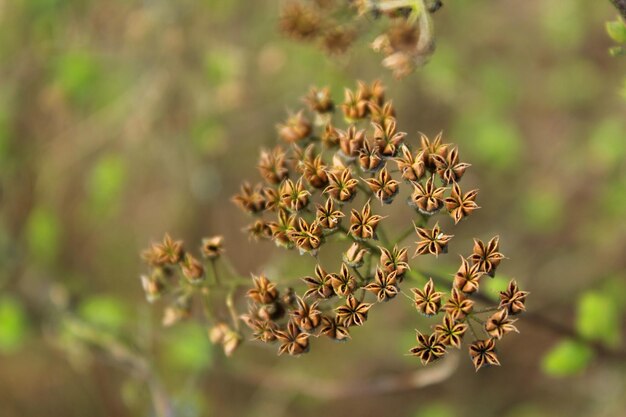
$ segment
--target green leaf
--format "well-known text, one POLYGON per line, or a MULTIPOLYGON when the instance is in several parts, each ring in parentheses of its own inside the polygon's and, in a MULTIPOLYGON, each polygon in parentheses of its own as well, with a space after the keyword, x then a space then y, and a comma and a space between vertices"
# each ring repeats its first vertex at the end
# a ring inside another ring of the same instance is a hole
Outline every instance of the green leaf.
POLYGON ((626 24, 619 18, 613 21, 606 22, 606 30, 608 34, 615 42, 620 43, 626 43, 626 24))
POLYGON ((564 340, 557 345, 545 355, 542 361, 542 371, 548 375, 560 377, 567 376, 579 373, 586 368, 593 357, 593 350, 584 344, 570 340, 564 340))
POLYGON ((51 264, 58 256, 61 232, 59 221, 55 214, 49 209, 40 205, 34 209, 29 216, 26 226, 26 238, 31 258, 37 263, 46 264, 51 264))
POLYGON ((27 329, 27 322, 25 313, 21 304, 18 299, 8 296, 3 296, 0 300, 0 353, 6 354, 15 352, 20 349, 24 341, 27 329))
POLYGON ((583 336, 589 339, 601 341, 609 346, 615 346, 619 343, 621 338, 619 309, 612 298, 600 292, 595 291, 584 293, 579 300, 576 327, 578 332, 583 336))
POLYGON ((203 369, 208 367, 212 363, 213 355, 213 345, 210 343, 206 329, 196 324, 186 324, 182 323, 172 327, 169 331, 166 343, 165 354, 166 360, 174 367, 181 370, 188 371, 203 369))
POLYGON ((61 89, 73 99, 81 103, 86 102, 90 94, 93 94, 93 86, 100 77, 101 73, 99 65, 91 54, 86 51, 71 51, 60 56, 56 65, 55 78, 61 89))
POLYGON ((115 331, 121 328, 128 319, 128 313, 122 302, 110 296, 96 296, 85 299, 80 305, 78 310, 80 316, 90 323, 100 327, 115 331))
POLYGON ((564 211, 564 203, 561 195, 557 189, 552 189, 544 185, 531 188, 526 196, 522 201, 524 212, 523 221, 533 230, 545 233, 546 232, 554 231, 560 227, 561 223, 562 215, 564 211))

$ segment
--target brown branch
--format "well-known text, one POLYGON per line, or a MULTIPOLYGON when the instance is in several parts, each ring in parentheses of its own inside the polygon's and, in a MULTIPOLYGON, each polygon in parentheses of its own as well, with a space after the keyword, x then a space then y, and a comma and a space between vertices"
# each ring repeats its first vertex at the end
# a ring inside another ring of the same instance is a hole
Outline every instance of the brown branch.
POLYGON ((611 2, 621 14, 622 18, 626 19, 626 0, 610 0, 611 2))

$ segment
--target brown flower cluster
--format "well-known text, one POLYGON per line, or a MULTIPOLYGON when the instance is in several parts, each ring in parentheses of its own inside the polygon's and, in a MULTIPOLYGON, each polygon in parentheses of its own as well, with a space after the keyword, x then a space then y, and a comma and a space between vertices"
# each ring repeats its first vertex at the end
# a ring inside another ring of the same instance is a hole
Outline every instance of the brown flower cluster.
POLYGON ((432 139, 422 134, 414 138, 399 130, 394 108, 380 81, 369 84, 359 82, 355 90, 346 89, 342 102, 335 102, 328 88, 311 90, 304 100, 308 108, 294 113, 276 127, 281 144, 261 153, 258 165, 261 181, 255 184, 244 183, 232 202, 254 219, 247 229, 252 239, 273 241, 279 247, 314 256, 331 241, 351 241, 344 246, 339 268, 331 270, 319 263, 312 274, 301 279, 301 290, 288 288, 279 292, 277 280, 261 275, 253 277, 253 286, 248 290, 249 312, 241 317, 259 341, 277 344, 279 353, 298 355, 309 351, 311 337, 325 336, 340 341, 350 339, 350 330, 364 324, 375 305, 399 298, 405 280, 422 280, 422 286, 411 289, 413 306, 426 317, 444 316, 430 334, 417 333, 418 344, 410 352, 426 364, 443 356, 448 348, 460 346, 466 333, 471 332, 475 340, 469 348, 476 369, 488 364, 497 364, 495 341, 516 330, 514 316, 524 311, 527 292, 519 290, 514 280, 503 293, 498 306, 476 309, 472 296, 479 290, 481 277, 493 276, 503 257, 497 236, 486 243, 476 239, 472 255, 461 258, 461 264, 453 280, 437 277, 427 280, 409 266, 409 251, 415 256, 444 255, 453 236, 444 232, 438 222, 428 225, 432 218, 444 212, 457 224, 477 209, 477 190, 463 190, 459 184, 470 165, 461 161, 457 147, 445 142, 441 133, 432 139), (402 201, 396 197, 405 190, 414 215, 404 221, 408 228, 393 241, 388 238, 386 217, 378 212, 378 208, 402 201), (404 246, 403 241, 411 235, 416 236, 415 247, 404 246), (484 337, 472 327, 474 322, 480 324, 484 337), (437 291, 435 284, 449 288, 447 293, 437 291), (495 312, 485 320, 478 316, 485 312, 495 312))
POLYGON ((391 70, 396 77, 403 77, 411 73, 426 62, 434 50, 434 36, 431 15, 442 6, 441 0, 359 0, 343 1, 321 0, 288 0, 282 4, 279 19, 279 30, 296 41, 313 42, 331 55, 344 54, 359 37, 366 35, 372 26, 372 20, 386 20, 386 30, 376 37, 371 45, 374 50, 384 55, 383 66, 391 70))
POLYGON ((231 302, 234 294, 234 282, 221 282, 218 263, 224 257, 223 236, 214 236, 203 239, 200 248, 200 258, 185 250, 183 241, 173 239, 167 233, 162 241, 154 243, 141 254, 150 271, 140 277, 141 283, 148 302, 153 303, 161 299, 166 304, 162 321, 163 326, 170 326, 195 315, 195 304, 201 304, 205 319, 210 325, 208 336, 215 343, 222 346, 226 355, 230 356, 240 344, 242 340, 237 315, 231 302), (219 317, 225 312, 221 310, 230 310, 230 324, 219 317), (220 295, 221 290, 229 290, 228 293, 220 295))

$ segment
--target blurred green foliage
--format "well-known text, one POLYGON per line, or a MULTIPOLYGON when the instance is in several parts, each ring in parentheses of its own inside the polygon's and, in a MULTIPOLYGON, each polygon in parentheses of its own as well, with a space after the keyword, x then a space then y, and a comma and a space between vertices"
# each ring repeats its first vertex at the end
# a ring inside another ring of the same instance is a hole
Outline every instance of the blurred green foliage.
POLYGON ((593 357, 593 353, 592 349, 583 343, 570 340, 564 340, 560 342, 545 355, 542 361, 542 369, 546 374, 557 377, 562 377, 576 374, 582 372, 589 364, 593 357))
POLYGON ((33 262, 44 265, 51 265, 57 257, 60 249, 61 239, 62 232, 58 217, 49 207, 41 206, 33 209, 28 218, 26 229, 26 237, 30 254, 33 262))
POLYGON ((22 346, 25 340, 27 333, 28 324, 25 311, 20 301, 12 296, 0 296, 0 354, 8 354, 17 352, 22 346))

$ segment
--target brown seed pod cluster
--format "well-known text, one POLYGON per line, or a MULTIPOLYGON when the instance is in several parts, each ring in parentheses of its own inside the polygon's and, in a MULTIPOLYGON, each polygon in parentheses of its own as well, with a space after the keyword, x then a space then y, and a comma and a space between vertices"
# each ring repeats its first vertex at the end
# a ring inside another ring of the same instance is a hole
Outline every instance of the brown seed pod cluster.
POLYGON ((375 37, 371 44, 372 49, 384 55, 382 65, 391 70, 396 77, 400 78, 408 75, 425 63, 434 51, 434 35, 431 14, 438 10, 443 3, 439 0, 288 0, 282 3, 279 19, 279 28, 282 33, 297 41, 313 43, 331 55, 344 54, 361 37, 366 37, 373 28, 381 26, 372 24, 376 20, 385 20, 383 33, 375 37))
POLYGON ((234 309, 233 298, 237 282, 231 279, 227 282, 220 281, 220 273, 217 262, 224 258, 223 236, 214 236, 203 239, 200 249, 201 257, 194 257, 189 251, 185 250, 183 241, 173 239, 167 233, 161 242, 154 243, 141 254, 150 271, 140 277, 141 283, 148 302, 153 303, 160 300, 166 303, 162 322, 163 326, 171 326, 194 315, 194 304, 201 304, 205 322, 209 322, 208 336, 213 343, 221 345, 226 355, 230 356, 241 343, 242 339, 239 327, 238 315, 234 309), (218 317, 224 313, 220 310, 229 310, 230 324, 218 317))
POLYGON ((430 334, 417 333, 418 345, 409 351, 425 364, 443 356, 449 348, 459 348, 469 328, 474 339, 469 350, 476 369, 499 363, 495 351, 495 342, 516 329, 514 316, 524 311, 527 292, 519 290, 514 280, 502 294, 499 305, 476 310, 475 304, 485 299, 473 299, 484 276, 493 276, 504 256, 499 252, 499 238, 495 237, 486 243, 476 239, 472 254, 461 258, 461 264, 453 280, 421 274, 409 266, 409 250, 414 257, 446 254, 453 235, 445 233, 433 218, 443 213, 458 223, 479 208, 476 203, 477 190, 463 190, 459 184, 470 165, 461 161, 457 147, 444 141, 441 133, 432 139, 422 134, 412 138, 399 129, 392 102, 386 99, 384 86, 379 82, 368 84, 359 81, 356 90, 345 89, 342 103, 335 102, 328 88, 312 89, 304 100, 308 108, 292 114, 276 127, 281 145, 261 152, 258 165, 261 181, 255 184, 244 183, 232 202, 254 219, 247 229, 252 239, 273 241, 279 247, 314 256, 331 240, 347 240, 338 270, 329 270, 319 263, 310 276, 302 277, 301 290, 280 292, 275 281, 263 275, 255 276, 248 292, 249 310, 242 318, 258 340, 277 344, 279 353, 298 355, 309 351, 311 337, 323 336, 342 341, 349 339, 351 330, 364 324, 376 305, 394 299, 401 293, 410 299, 417 311, 427 317, 443 316, 430 334), (415 213, 404 221, 408 228, 393 241, 388 238, 386 217, 376 212, 377 207, 405 202, 397 198, 402 188, 409 191, 408 204, 415 213), (402 290, 403 280, 422 280, 423 286, 411 289, 412 297, 402 290), (404 247, 403 242, 412 234, 416 245, 404 247), (446 286, 447 292, 438 292, 435 286, 446 286), (494 313, 485 319, 478 316, 486 312, 494 313), (472 323, 479 324, 482 329, 475 330, 472 323))

